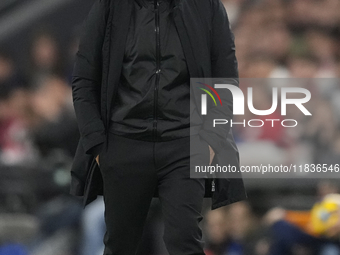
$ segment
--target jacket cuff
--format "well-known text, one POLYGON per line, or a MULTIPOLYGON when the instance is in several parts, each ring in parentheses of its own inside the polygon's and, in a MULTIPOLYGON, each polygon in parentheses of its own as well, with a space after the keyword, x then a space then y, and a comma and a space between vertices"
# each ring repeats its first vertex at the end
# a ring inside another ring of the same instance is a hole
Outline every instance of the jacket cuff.
POLYGON ((105 141, 105 134, 103 133, 98 134, 97 131, 96 133, 83 137, 82 142, 83 140, 83 147, 86 154, 93 155, 92 150, 96 145, 103 144, 105 141))
POLYGON ((226 139, 224 139, 219 136, 215 133, 210 132, 203 129, 201 129, 198 134, 211 146, 215 153, 216 154, 223 150, 224 149, 228 146, 226 139))
POLYGON ((104 143, 99 143, 101 144, 96 145, 89 149, 89 153, 93 155, 95 157, 97 157, 100 153, 102 150, 104 146, 104 143))

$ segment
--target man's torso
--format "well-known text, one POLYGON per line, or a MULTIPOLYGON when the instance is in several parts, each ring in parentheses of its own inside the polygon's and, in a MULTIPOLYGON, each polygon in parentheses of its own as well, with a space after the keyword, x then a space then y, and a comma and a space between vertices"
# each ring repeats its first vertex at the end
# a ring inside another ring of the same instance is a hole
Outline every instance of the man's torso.
POLYGON ((125 47, 124 59, 117 96, 111 106, 110 132, 136 139, 156 141, 176 139, 190 135, 190 90, 189 85, 190 79, 184 54, 178 34, 172 16, 173 0, 158 0, 158 8, 154 6, 154 0, 141 0, 142 6, 135 0, 125 47))

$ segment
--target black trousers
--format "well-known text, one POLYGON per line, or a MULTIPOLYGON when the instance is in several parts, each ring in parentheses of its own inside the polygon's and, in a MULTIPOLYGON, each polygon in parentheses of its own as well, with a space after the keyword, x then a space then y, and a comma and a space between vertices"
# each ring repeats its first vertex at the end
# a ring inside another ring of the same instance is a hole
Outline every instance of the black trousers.
MULTIPOLYGON (((108 150, 99 154, 99 163, 103 178, 106 231, 104 238, 105 248, 104 255, 135 255, 142 235, 143 229, 153 195, 157 187, 164 221, 164 232, 163 239, 170 255, 204 255, 202 236, 202 232, 199 224, 203 218, 201 213, 205 189, 204 178, 190 178, 190 155, 201 158, 205 163, 209 160, 207 155, 208 145, 202 150, 190 150, 190 137, 185 137, 169 141, 153 142, 133 139, 109 133, 108 150)), ((206 143, 196 135, 195 139, 200 143, 206 143)), ((195 146, 195 148, 202 148, 202 146, 195 146)))

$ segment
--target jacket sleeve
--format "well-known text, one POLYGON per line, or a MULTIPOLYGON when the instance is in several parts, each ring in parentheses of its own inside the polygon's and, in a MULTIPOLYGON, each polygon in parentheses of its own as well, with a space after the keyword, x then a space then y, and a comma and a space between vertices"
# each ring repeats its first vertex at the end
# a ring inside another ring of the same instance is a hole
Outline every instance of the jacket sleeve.
MULTIPOLYGON (((234 36, 230 28, 230 25, 226 11, 224 6, 220 0, 211 0, 212 6, 212 17, 211 40, 211 63, 212 77, 215 84, 217 79, 222 84, 230 84, 238 86, 238 67, 235 50, 234 36)), ((213 106, 209 107, 207 113, 204 117, 202 128, 199 132, 200 136, 207 141, 216 154, 228 146, 227 137, 230 130, 230 121, 233 116, 233 98, 231 92, 227 89, 218 89, 218 93, 222 101, 222 105, 213 106), (217 125, 213 127, 213 119, 227 119, 229 123, 217 125)))
POLYGON ((96 0, 82 26, 82 30, 80 38, 79 47, 76 56, 72 76, 72 91, 73 103, 84 150, 86 154, 94 154, 98 153, 98 148, 105 142, 105 127, 100 114, 100 99, 102 68, 102 49, 105 33, 106 22, 109 8, 106 7, 106 0, 96 0), (93 150, 95 145, 97 150, 93 150))

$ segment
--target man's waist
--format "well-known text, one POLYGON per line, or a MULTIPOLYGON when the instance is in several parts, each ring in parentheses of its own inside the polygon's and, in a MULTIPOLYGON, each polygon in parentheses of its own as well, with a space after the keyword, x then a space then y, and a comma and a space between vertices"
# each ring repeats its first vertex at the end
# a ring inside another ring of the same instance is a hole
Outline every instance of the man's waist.
POLYGON ((148 121, 140 122, 140 125, 136 125, 137 121, 134 125, 131 125, 131 122, 129 123, 121 121, 122 122, 116 122, 111 120, 108 132, 133 138, 144 140, 154 140, 155 136, 159 139, 167 140, 176 139, 182 137, 186 137, 192 135, 198 134, 201 126, 190 126, 190 123, 187 124, 175 123, 165 120, 157 120, 157 124, 156 129, 152 120, 148 121))

